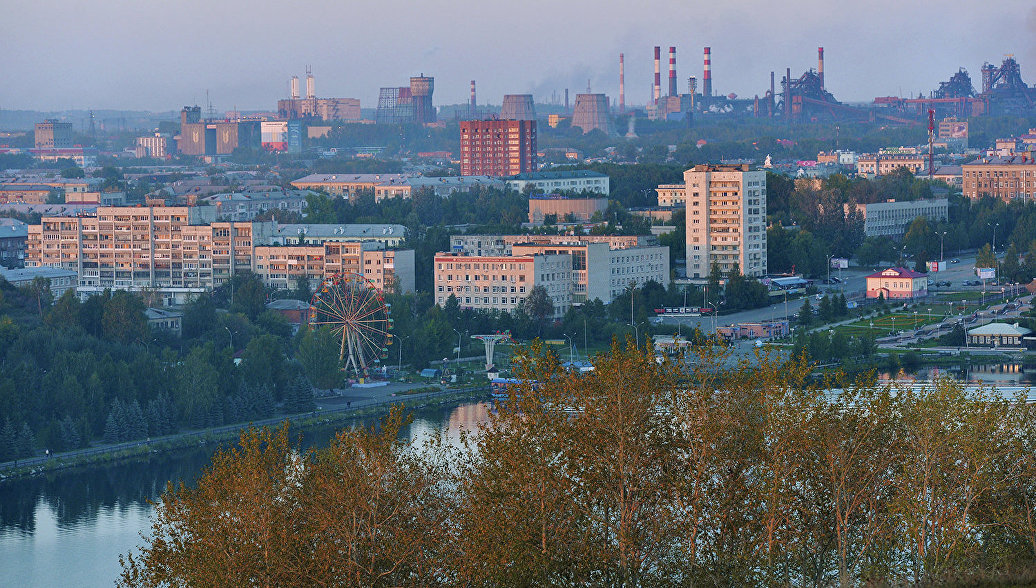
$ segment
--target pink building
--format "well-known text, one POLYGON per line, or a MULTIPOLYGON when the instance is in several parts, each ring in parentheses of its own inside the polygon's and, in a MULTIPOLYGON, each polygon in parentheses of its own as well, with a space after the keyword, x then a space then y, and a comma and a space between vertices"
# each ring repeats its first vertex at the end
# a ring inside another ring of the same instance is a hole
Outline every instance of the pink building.
POLYGON ((867 298, 878 298, 882 295, 886 300, 895 299, 913 299, 927 296, 927 275, 900 267, 894 267, 866 276, 867 289, 866 294, 867 298))

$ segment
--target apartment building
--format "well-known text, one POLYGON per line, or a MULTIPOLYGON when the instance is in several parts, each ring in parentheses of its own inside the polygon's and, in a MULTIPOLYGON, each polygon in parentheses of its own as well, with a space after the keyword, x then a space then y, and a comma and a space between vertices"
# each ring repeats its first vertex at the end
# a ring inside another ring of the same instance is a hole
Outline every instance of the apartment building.
POLYGON ((707 279, 714 263, 724 275, 736 266, 744 275, 760 277, 767 273, 766 212, 766 182, 765 171, 750 171, 747 164, 735 165, 699 165, 684 172, 686 215, 686 269, 688 278, 707 279))
POLYGON ((657 206, 670 208, 685 205, 685 188, 684 184, 663 184, 656 187, 657 199, 657 206))
POLYGON ((529 223, 537 226, 544 224, 548 217, 552 217, 556 223, 585 223, 591 221, 595 215, 601 220, 608 209, 609 203, 608 198, 572 198, 555 195, 549 196, 530 196, 528 203, 528 217, 529 223))
POLYGON ((260 245, 255 247, 252 271, 261 277, 266 285, 280 289, 295 289, 299 279, 305 278, 314 286, 328 276, 341 273, 361 274, 378 288, 387 291, 401 293, 413 292, 415 285, 414 250, 396 250, 386 249, 383 243, 373 241, 353 242, 325 242, 321 244, 301 245, 260 245))
POLYGON ((607 243, 610 249, 624 249, 633 247, 655 245, 659 244, 656 236, 650 235, 541 235, 522 234, 524 235, 452 235, 450 239, 451 251, 457 253, 465 253, 473 255, 487 255, 502 256, 511 255, 512 245, 529 243, 540 244, 591 243, 607 243))
POLYGON ((1036 162, 1029 152, 1016 155, 1001 157, 985 157, 962 165, 962 188, 964 196, 973 199, 989 196, 1007 201, 1015 199, 1033 199, 1036 195, 1036 162))
POLYGON ((610 178, 605 174, 588 170, 574 170, 572 171, 551 171, 524 173, 517 175, 506 180, 507 187, 523 193, 527 189, 543 193, 551 193, 568 192, 600 194, 607 197, 610 193, 610 178))
POLYGON ((578 303, 596 299, 608 304, 632 285, 640 287, 652 280, 665 287, 669 287, 670 279, 669 247, 665 246, 649 246, 611 249, 607 243, 570 242, 558 244, 538 244, 532 243, 516 244, 511 247, 511 256, 543 255, 570 255, 572 259, 572 288, 573 302, 578 303))
POLYGON ((460 140, 461 176, 481 175, 497 177, 503 177, 537 171, 537 124, 535 120, 470 120, 460 122, 460 140))
POLYGON ((462 308, 489 310, 494 309, 507 312, 514 311, 536 286, 543 286, 553 305, 553 319, 560 319, 572 305, 572 256, 567 254, 556 255, 486 256, 469 255, 461 253, 438 253, 434 259, 434 283, 436 304, 443 306, 451 294, 456 296, 462 308))
POLYGON ((370 193, 374 195, 376 203, 385 199, 398 197, 410 198, 412 189, 407 176, 403 174, 312 174, 291 182, 292 186, 298 189, 323 190, 332 195, 348 199, 351 203, 363 193, 370 193))
POLYGON ((107 288, 133 290, 151 289, 162 293, 165 304, 181 304, 192 296, 220 286, 240 271, 255 271, 271 287, 291 288, 302 275, 316 282, 332 272, 362 273, 379 288, 392 288, 402 292, 414 290, 414 255, 412 250, 398 251, 386 249, 393 238, 375 231, 386 239, 349 240, 345 235, 369 231, 376 225, 361 225, 358 231, 351 225, 287 225, 288 238, 280 236, 276 223, 216 221, 216 206, 197 207, 98 207, 96 216, 44 217, 39 225, 28 226, 26 265, 30 267, 55 267, 77 271, 81 296, 99 292, 107 288), (341 240, 311 238, 323 234, 339 236, 341 240), (298 226, 310 228, 300 234, 291 229, 298 226))
MULTIPOLYGON (((865 204, 857 204, 857 213, 864 219, 864 232, 866 237, 879 236, 885 236, 899 238, 905 234, 910 225, 917 217, 922 216, 931 221, 946 221, 948 217, 948 200, 944 198, 938 199, 921 199, 913 201, 903 201, 889 200, 885 202, 865 204)), ((849 211, 849 204, 842 205, 847 215, 849 211)))
POLYGON ((861 155, 856 162, 857 174, 863 176, 872 177, 889 174, 902 167, 906 168, 915 175, 927 171, 926 157, 919 155, 861 155))

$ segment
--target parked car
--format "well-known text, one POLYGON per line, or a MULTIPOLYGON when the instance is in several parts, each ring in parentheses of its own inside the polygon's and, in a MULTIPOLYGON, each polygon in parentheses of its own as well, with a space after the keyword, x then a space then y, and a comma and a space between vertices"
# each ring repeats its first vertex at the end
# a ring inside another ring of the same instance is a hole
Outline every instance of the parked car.
POLYGON ((955 258, 949 261, 950 264, 955 264, 960 263, 960 260, 955 258))

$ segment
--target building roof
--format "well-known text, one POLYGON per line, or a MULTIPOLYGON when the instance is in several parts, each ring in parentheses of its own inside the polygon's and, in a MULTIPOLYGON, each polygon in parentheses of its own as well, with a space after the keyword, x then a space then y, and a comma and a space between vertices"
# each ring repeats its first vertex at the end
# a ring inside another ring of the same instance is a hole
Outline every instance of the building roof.
POLYGON ((0 183, 0 191, 49 191, 53 188, 49 186, 38 184, 4 184, 0 183))
POLYGON ((145 313, 147 320, 157 320, 181 318, 183 317, 183 312, 153 308, 149 308, 145 309, 145 313))
POLYGON ((27 238, 28 228, 28 224, 16 219, 8 218, 0 218, 0 239, 5 238, 20 237, 27 238))
POLYGON ((76 277, 78 272, 52 267, 33 267, 31 268, 24 268, 8 269, 0 268, 0 276, 12 283, 26 282, 38 277, 50 279, 55 278, 76 277))
POLYGON ((300 300, 292 299, 281 299, 272 301, 266 304, 266 309, 277 310, 306 310, 310 307, 309 303, 300 300))
POLYGON ((902 267, 893 267, 882 271, 868 275, 866 278, 880 278, 884 277, 905 278, 922 278, 927 277, 927 274, 921 273, 902 267))
POLYGON ((404 174, 352 174, 343 173, 339 174, 311 174, 293 181, 292 184, 312 183, 329 184, 375 184, 382 185, 405 184, 408 176, 404 174))
POLYGON ((991 323, 968 330, 967 335, 1006 336, 1023 336, 1032 333, 1032 330, 1021 326, 1017 323, 1013 324, 1001 323, 991 323))
POLYGON ((969 166, 978 165, 1036 165, 1033 157, 1026 155, 1014 155, 1010 156, 1001 156, 983 157, 968 163, 964 164, 969 166))
POLYGON ((526 181, 543 180, 571 179, 586 178, 608 178, 608 175, 588 170, 573 170, 571 171, 551 171, 531 172, 521 173, 507 179, 510 180, 522 180, 526 181))
POLYGON ((500 187, 504 185, 501 179, 489 176, 481 176, 475 175, 473 176, 424 177, 424 176, 408 178, 407 182, 414 188, 427 187, 435 188, 439 187, 452 186, 463 187, 484 185, 494 187, 500 187))
POLYGON ((406 227, 398 224, 297 224, 293 223, 277 225, 273 234, 282 238, 295 237, 303 235, 307 238, 314 239, 323 237, 332 238, 340 238, 349 237, 375 239, 373 238, 405 237, 406 227))

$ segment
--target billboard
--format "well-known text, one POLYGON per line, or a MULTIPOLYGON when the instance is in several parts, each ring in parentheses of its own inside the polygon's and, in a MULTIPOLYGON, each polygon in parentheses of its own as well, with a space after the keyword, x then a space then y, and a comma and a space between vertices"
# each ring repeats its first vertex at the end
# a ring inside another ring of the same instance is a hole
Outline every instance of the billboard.
POLYGON ((979 278, 984 280, 989 279, 996 279, 996 268, 976 268, 976 272, 979 278))
POLYGON ((848 269, 848 258, 838 258, 832 257, 830 260, 830 267, 837 269, 848 269))
POLYGON ((941 270, 939 261, 928 261, 927 264, 927 268, 929 272, 938 272, 941 270))

